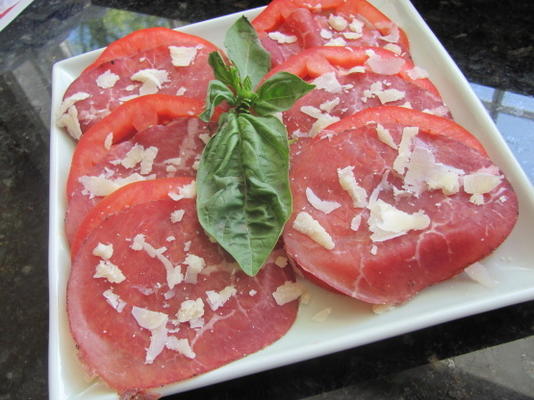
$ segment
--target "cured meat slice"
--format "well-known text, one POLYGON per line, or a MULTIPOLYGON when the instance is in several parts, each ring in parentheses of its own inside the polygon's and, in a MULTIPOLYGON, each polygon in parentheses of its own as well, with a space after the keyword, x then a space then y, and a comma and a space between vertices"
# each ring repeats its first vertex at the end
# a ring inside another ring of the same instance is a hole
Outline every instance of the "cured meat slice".
POLYGON ((185 95, 189 97, 204 100, 208 84, 214 77, 207 61, 209 53, 217 51, 216 47, 202 40, 193 45, 190 40, 183 44, 170 45, 166 44, 144 50, 137 53, 101 63, 97 66, 85 70, 69 87, 64 96, 64 100, 59 110, 58 125, 65 128, 76 140, 91 126, 106 116, 115 108, 133 98, 150 94, 185 95))
POLYGON ((291 109, 283 113, 283 120, 291 137, 300 140, 291 147, 293 153, 303 146, 307 138, 314 136, 331 124, 364 109, 385 104, 415 109, 429 113, 433 112, 449 117, 450 113, 444 104, 437 90, 420 68, 416 68, 411 61, 406 60, 386 50, 378 48, 318 47, 306 50, 275 68, 268 74, 267 78, 281 71, 285 71, 293 73, 310 83, 316 84, 316 88, 298 100, 291 109))
POLYGON ((273 66, 279 65, 292 56, 305 49, 318 46, 368 46, 383 47, 409 58, 409 45, 405 33, 387 17, 365 0, 329 1, 274 0, 268 5, 266 9, 255 18, 252 23, 264 48, 270 53, 273 66))
POLYGON ((488 254, 506 238, 516 222, 518 209, 516 197, 510 185, 488 158, 480 152, 446 136, 418 128, 416 124, 407 127, 394 123, 381 126, 372 122, 366 126, 316 138, 294 158, 290 175, 294 202, 294 213, 286 226, 283 238, 287 253, 302 270, 339 292, 370 303, 395 304, 404 302, 424 288, 453 276, 488 254), (481 183, 476 190, 470 186, 471 178, 481 183))
POLYGON ((67 189, 68 205, 66 219, 67 238, 70 244, 80 224, 88 211, 105 196, 119 187, 135 181, 165 177, 184 176, 194 176, 196 172, 195 168, 205 143, 214 128, 195 117, 201 107, 199 102, 191 102, 187 99, 157 95, 156 97, 148 96, 144 99, 134 100, 133 104, 126 105, 117 113, 113 113, 83 136, 76 148, 68 181, 67 189), (127 118, 132 115, 141 107, 146 107, 144 111, 148 116, 150 107, 155 115, 151 119, 155 119, 155 124, 138 132, 127 118), (171 114, 166 114, 169 107, 174 107, 171 114))
MULTIPOLYGON (((169 198, 136 204, 110 216, 91 232, 73 261, 67 291, 67 303, 70 328, 79 351, 79 357, 87 367, 120 393, 141 393, 150 388, 190 378, 206 372, 261 349, 270 344, 285 334, 295 320, 298 305, 296 301, 278 305, 271 294, 287 281, 295 281, 290 268, 280 268, 269 262, 256 277, 250 277, 239 271, 223 250, 204 235, 196 217, 194 199, 174 201, 169 198), (184 211, 181 220, 173 223, 170 216, 177 211, 184 211)), ((182 182, 174 188, 178 191, 182 182)))

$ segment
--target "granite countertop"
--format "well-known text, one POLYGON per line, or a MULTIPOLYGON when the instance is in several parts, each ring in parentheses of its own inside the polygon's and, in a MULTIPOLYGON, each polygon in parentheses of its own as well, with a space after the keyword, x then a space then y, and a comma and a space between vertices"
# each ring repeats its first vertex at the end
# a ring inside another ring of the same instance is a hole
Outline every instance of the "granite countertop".
MULTIPOLYGON (((170 2, 129 0, 89 1, 36 0, 0 33, 0 400, 48 399, 47 377, 48 307, 48 203, 51 73, 53 62, 100 47, 134 29, 156 25, 173 27, 263 5, 266 1, 242 0, 206 0, 170 2)), ((366 399, 534 399, 534 302, 527 302, 443 324, 360 347, 170 397, 174 399, 366 399)), ((462 70, 485 105, 532 183, 534 179, 534 34, 531 22, 534 11, 534 2, 529 0, 509 2, 494 0, 413 0, 414 4, 462 70)))

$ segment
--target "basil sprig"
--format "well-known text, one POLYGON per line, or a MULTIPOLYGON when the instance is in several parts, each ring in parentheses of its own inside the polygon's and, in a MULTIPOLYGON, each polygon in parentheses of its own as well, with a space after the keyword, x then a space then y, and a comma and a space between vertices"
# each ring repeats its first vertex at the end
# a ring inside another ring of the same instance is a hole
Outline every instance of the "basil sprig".
POLYGON ((225 101, 231 109, 220 116, 218 130, 205 147, 199 165, 197 175, 197 209, 199 220, 205 231, 233 256, 246 274, 253 276, 258 272, 275 246, 292 211, 292 201, 288 177, 289 163, 289 148, 286 128, 273 113, 287 110, 302 96, 315 87, 286 72, 276 74, 264 82, 258 89, 254 90, 270 67, 270 56, 261 46, 254 30, 246 18, 242 17, 228 30, 224 43, 231 63, 227 63, 219 53, 210 53, 209 60, 216 79, 209 84, 205 110, 200 117, 207 122, 212 117, 215 107, 225 101))

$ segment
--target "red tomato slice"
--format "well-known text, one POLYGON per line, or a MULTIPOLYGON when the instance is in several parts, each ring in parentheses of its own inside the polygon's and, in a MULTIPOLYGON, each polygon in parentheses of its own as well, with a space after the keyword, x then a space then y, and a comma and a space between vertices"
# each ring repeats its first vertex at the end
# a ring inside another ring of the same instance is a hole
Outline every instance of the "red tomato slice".
MULTIPOLYGON (((265 76, 264 80, 279 72, 284 71, 292 73, 304 79, 309 78, 314 78, 328 72, 333 71, 335 67, 350 68, 357 66, 365 66, 369 56, 369 51, 373 51, 378 57, 386 63, 396 62, 394 61, 402 62, 400 70, 397 75, 410 82, 438 96, 439 92, 428 78, 415 79, 411 78, 408 72, 416 66, 413 63, 387 50, 376 47, 347 47, 323 46, 304 50, 304 51, 290 58, 285 62, 275 67, 265 76)), ((367 67, 370 72, 372 71, 367 67)))
POLYGON ((69 199, 79 177, 84 175, 106 155, 108 151, 105 146, 106 139, 111 132, 113 145, 131 137, 136 133, 156 124, 161 124, 174 118, 195 116, 201 113, 204 105, 202 101, 185 97, 155 94, 137 98, 125 103, 117 108, 109 115, 90 128, 80 139, 75 149, 71 163, 71 167, 67 183, 67 195, 69 199))
POLYGON ((135 31, 108 45, 102 54, 90 65, 85 70, 90 70, 106 62, 123 57, 131 56, 148 49, 161 46, 169 46, 176 44, 183 46, 193 46, 201 44, 217 52, 217 48, 211 43, 199 37, 162 27, 154 27, 135 31))
POLYGON ((173 190, 179 187, 190 184, 194 179, 190 177, 180 177, 178 178, 163 178, 150 181, 144 181, 124 186, 113 193, 113 196, 107 196, 94 206, 84 219, 77 232, 71 244, 71 258, 74 259, 80 247, 91 231, 108 217, 126 208, 149 201, 162 200, 168 198, 168 193, 173 190))
POLYGON ((476 150, 485 155, 487 154, 483 146, 474 135, 461 126, 453 120, 414 110, 401 107, 391 106, 383 106, 366 109, 329 126, 327 130, 318 135, 318 141, 322 137, 333 132, 338 133, 359 128, 366 125, 371 121, 384 125, 391 124, 398 124, 404 126, 416 126, 429 134, 446 136, 476 150))

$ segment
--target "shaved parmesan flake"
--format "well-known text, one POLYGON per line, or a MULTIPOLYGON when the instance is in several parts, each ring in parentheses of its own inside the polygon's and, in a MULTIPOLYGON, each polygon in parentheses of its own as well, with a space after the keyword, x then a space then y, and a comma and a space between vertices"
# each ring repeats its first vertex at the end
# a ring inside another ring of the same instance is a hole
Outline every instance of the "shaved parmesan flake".
POLYGON ((113 254, 113 245, 111 244, 107 244, 107 245, 100 242, 99 242, 95 248, 93 249, 92 254, 96 256, 106 260, 111 258, 113 254))
POLYGON ((120 163, 124 168, 134 168, 138 164, 140 164, 140 174, 145 175, 151 172, 153 164, 158 152, 158 147, 151 146, 145 149, 141 144, 135 144, 126 154, 120 163))
POLYGON ((353 67, 347 71, 347 74, 358 73, 365 73, 366 71, 366 70, 365 66, 356 66, 354 67, 353 67))
POLYGON ((145 329, 149 330, 153 330, 166 325, 168 319, 168 315, 164 313, 153 311, 135 306, 134 305, 131 312, 139 326, 145 329))
POLYGON ((328 307, 320 311, 311 317, 313 321, 321 323, 326 321, 330 315, 332 311, 332 308, 328 307))
POLYGON ((297 36, 291 35, 286 35, 280 32, 276 31, 272 32, 269 32, 268 35, 269 38, 279 43, 280 44, 288 44, 295 43, 297 40, 297 36))
POLYGON ((303 288, 299 283, 290 281, 286 281, 273 292, 272 295, 278 305, 283 305, 293 301, 299 298, 304 292, 303 288))
MULTIPOLYGON (((388 35, 384 36, 381 36, 380 39, 391 43, 396 43, 399 41, 400 35, 398 27, 394 24, 390 23, 388 23, 390 29, 388 35)), ((381 28, 387 23, 378 23, 377 28, 381 28)))
POLYGON ((321 225, 311 215, 306 212, 299 212, 293 223, 293 228, 297 231, 304 234, 317 243, 322 246, 329 250, 333 249, 335 245, 331 237, 321 225))
POLYGON ((394 141, 391 135, 389 130, 385 128, 380 124, 377 123, 376 129, 377 135, 380 141, 392 148, 396 150, 397 150, 398 146, 397 145, 394 141))
POLYGON ((322 111, 329 113, 340 103, 340 99, 339 97, 335 97, 334 99, 327 101, 323 102, 319 107, 322 111))
POLYGON ((178 67, 185 67, 190 66, 196 57, 197 53, 197 47, 173 46, 168 46, 173 66, 178 67))
POLYGON ((204 304, 201 298, 197 298, 196 300, 186 300, 182 302, 178 311, 176 315, 180 323, 187 322, 200 318, 204 315, 204 304))
POLYGON ((438 116, 447 116, 447 115, 449 112, 449 110, 447 106, 441 105, 443 106, 439 106, 432 109, 423 109, 422 112, 438 116))
POLYGON ((178 339, 174 336, 168 336, 166 343, 166 347, 171 350, 176 351, 181 354, 190 359, 195 359, 196 355, 193 351, 187 339, 178 339))
POLYGON ((76 102, 85 100, 91 96, 89 93, 83 92, 77 92, 67 98, 64 99, 61 104, 58 112, 59 116, 60 116, 68 111, 67 110, 73 106, 76 102))
POLYGON ((176 210, 171 213, 170 219, 172 223, 174 223, 181 222, 185 214, 185 210, 181 209, 180 210, 176 210))
POLYGON ((413 80, 429 78, 428 72, 424 69, 418 66, 414 66, 413 68, 407 71, 408 76, 413 80))
POLYGON ((358 214, 351 220, 350 229, 354 231, 358 231, 361 223, 361 219, 362 219, 360 214, 358 214))
POLYGON ((405 234, 411 230, 421 230, 427 228, 430 224, 430 219, 422 210, 416 213, 410 214, 396 208, 394 206, 379 199, 372 204, 370 208, 370 216, 368 220, 369 230, 372 232, 371 239, 376 242, 386 241, 405 234))
POLYGON ((122 102, 126 102, 134 99, 140 96, 136 94, 132 94, 134 95, 124 96, 119 98, 119 101, 122 102))
POLYGON ((378 247, 376 245, 372 245, 371 250, 370 248, 370 252, 372 255, 376 255, 378 251, 378 247))
POLYGON ((362 36, 362 34, 361 33, 353 32, 343 32, 342 34, 345 39, 350 40, 356 40, 361 38, 362 36))
POLYGON ((340 93, 342 90, 342 86, 337 79, 335 72, 328 72, 321 75, 314 79, 312 83, 316 86, 316 89, 322 89, 330 93, 340 93))
POLYGON ((378 98, 380 100, 381 104, 385 104, 391 102, 397 101, 402 99, 406 96, 404 91, 400 91, 396 89, 385 89, 387 90, 379 91, 375 92, 375 94, 378 98))
POLYGON ((193 254, 188 254, 184 260, 184 264, 187 265, 187 268, 185 276, 185 282, 194 284, 197 283, 197 277, 198 275, 206 265, 205 260, 202 258, 193 254))
POLYGON ((352 20, 348 26, 351 31, 359 33, 362 33, 362 29, 365 23, 357 19, 352 19, 352 20))
POLYGON ((182 86, 182 87, 179 88, 176 93, 176 96, 182 96, 187 92, 187 88, 182 86))
POLYGON ((308 201, 313 207, 322 212, 326 214, 330 213, 341 206, 341 204, 337 202, 333 201, 321 200, 308 186, 306 189, 306 196, 308 201))
POLYGON ((411 149, 414 138, 419 132, 419 127, 405 127, 403 129, 402 136, 398 151, 398 154, 393 164, 393 169, 400 174, 404 174, 404 172, 407 166, 411 156, 411 149))
POLYGON ((396 54, 399 55, 403 52, 402 51, 401 47, 395 44, 391 43, 387 43, 387 44, 383 46, 383 48, 396 54))
POLYGON ((320 32, 320 35, 322 38, 327 40, 332 38, 333 36, 332 32, 328 30, 323 28, 320 32))
POLYGON ((83 186, 82 194, 89 196, 90 199, 100 196, 106 196, 112 193, 116 190, 130 183, 148 180, 155 179, 155 175, 143 176, 137 173, 134 173, 126 177, 114 179, 110 179, 103 174, 96 176, 81 176, 78 180, 83 186))
POLYGON ((366 63, 372 71, 378 74, 389 75, 393 75, 397 74, 401 71, 405 61, 402 57, 382 57, 371 50, 371 51, 366 52, 368 56, 366 63))
POLYGON ((67 112, 60 115, 57 119, 56 124, 58 128, 65 128, 67 131, 73 138, 78 140, 82 134, 81 128, 79 123, 77 107, 73 105, 68 108, 67 112))
POLYGON ((168 73, 166 70, 148 69, 143 69, 133 74, 130 78, 131 80, 143 83, 139 90, 139 95, 144 95, 153 94, 157 93, 164 83, 169 81, 168 73))
POLYGON ((468 277, 486 287, 491 288, 495 287, 499 283, 491 275, 488 270, 483 264, 479 262, 475 262, 464 270, 468 277))
POLYGON ((248 292, 249 296, 255 296, 257 293, 257 291, 253 289, 252 289, 248 292))
POLYGON ((337 38, 330 39, 327 43, 323 44, 326 46, 346 46, 347 44, 345 40, 341 37, 337 37, 337 38))
POLYGON ((104 141, 104 147, 106 150, 110 150, 113 143, 113 134, 111 131, 106 137, 104 141))
POLYGON ((288 261, 287 257, 281 256, 279 256, 275 259, 274 264, 281 268, 285 268, 287 266, 288 262, 288 261))
POLYGON ((311 117, 316 119, 311 128, 307 136, 314 137, 318 133, 328 126, 340 120, 340 118, 336 116, 333 116, 327 113, 323 113, 320 109, 312 106, 301 106, 300 111, 311 117))
POLYGON ((330 15, 328 19, 328 23, 331 27, 337 31, 342 31, 346 29, 348 25, 348 21, 344 18, 342 16, 330 15))
POLYGON ((472 203, 476 205, 481 205, 485 204, 483 194, 473 194, 472 196, 471 194, 469 201, 472 203))
POLYGON ((220 308, 224 306, 227 301, 233 296, 237 295, 237 289, 233 286, 226 286, 225 288, 218 292, 210 290, 211 291, 206 291, 207 301, 208 304, 213 311, 215 311, 220 308))
POLYGON ((122 300, 118 295, 114 293, 112 289, 108 289, 102 293, 108 304, 119 313, 123 311, 123 310, 127 304, 127 303, 122 300))
POLYGON ((96 78, 96 84, 100 87, 104 89, 112 88, 120 78, 119 75, 118 75, 114 73, 110 71, 112 70, 106 70, 105 72, 100 75, 96 78))
POLYGON ((185 198, 195 198, 196 196, 196 182, 194 181, 189 184, 183 186, 179 189, 179 193, 169 192, 168 194, 171 199, 175 201, 178 201, 185 198))
POLYGON ((394 310, 395 306, 388 304, 374 304, 373 303, 372 308, 373 313, 378 314, 382 314, 388 311, 394 310))
POLYGON ((96 271, 92 278, 103 278, 107 279, 111 283, 118 283, 123 282, 126 278, 118 266, 114 264, 107 260, 101 260, 96 267, 96 271))
POLYGON ((341 186, 349 195, 353 201, 353 207, 358 208, 362 208, 367 206, 367 193, 364 188, 359 185, 358 184, 354 175, 354 166, 348 166, 341 169, 339 168, 337 169, 338 179, 341 186))
POLYGON ((502 182, 502 177, 497 175, 489 174, 491 173, 477 171, 477 172, 471 174, 465 175, 463 179, 464 189, 466 193, 471 194, 485 194, 490 192, 498 186, 502 182))

